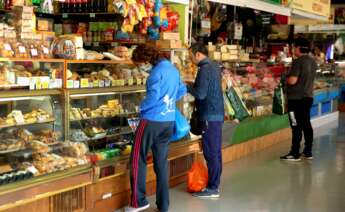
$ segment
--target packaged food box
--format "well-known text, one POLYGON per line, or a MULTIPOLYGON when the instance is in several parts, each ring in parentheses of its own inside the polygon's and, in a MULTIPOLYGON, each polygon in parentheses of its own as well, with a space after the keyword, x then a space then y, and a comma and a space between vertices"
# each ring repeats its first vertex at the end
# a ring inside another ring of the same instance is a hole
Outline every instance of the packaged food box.
POLYGON ((160 39, 165 40, 180 40, 180 34, 177 32, 162 32, 160 35, 160 39))
POLYGON ((216 60, 221 60, 221 52, 211 52, 209 55, 211 59, 216 60))
POLYGON ((159 48, 182 48, 182 41, 180 40, 157 40, 156 42, 156 46, 159 48))

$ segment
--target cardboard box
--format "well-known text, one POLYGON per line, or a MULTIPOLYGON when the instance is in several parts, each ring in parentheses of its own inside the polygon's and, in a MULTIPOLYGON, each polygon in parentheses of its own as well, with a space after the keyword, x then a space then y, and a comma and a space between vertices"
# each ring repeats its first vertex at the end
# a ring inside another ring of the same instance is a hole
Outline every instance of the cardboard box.
POLYGON ((216 46, 212 45, 208 45, 207 48, 209 52, 212 52, 216 51, 216 46))
POLYGON ((232 55, 239 55, 239 50, 229 50, 229 53, 232 55))
POLYGON ((51 30, 52 27, 49 26, 51 25, 49 20, 45 19, 38 19, 37 22, 37 30, 42 31, 47 31, 51 30))
POLYGON ((159 48, 167 49, 172 48, 182 48, 182 44, 181 40, 157 40, 156 42, 156 46, 159 48))
POLYGON ((209 52, 209 57, 214 60, 221 60, 221 55, 223 55, 219 52, 209 52))
POLYGON ((16 12, 28 14, 33 14, 34 10, 34 7, 30 6, 15 6, 12 8, 13 12, 16 12))
POLYGON ((238 50, 239 48, 239 46, 237 45, 227 45, 227 48, 230 50, 238 50))
POLYGON ((46 43, 52 43, 54 40, 56 36, 55 37, 55 32, 47 31, 37 31, 37 34, 41 34, 42 38, 42 41, 46 43))
POLYGON ((176 33, 174 32, 162 32, 160 35, 160 39, 163 40, 180 40, 180 35, 177 31, 176 33))
POLYGON ((21 86, 29 86, 30 84, 30 78, 28 77, 17 77, 17 81, 16 79, 18 85, 21 86))

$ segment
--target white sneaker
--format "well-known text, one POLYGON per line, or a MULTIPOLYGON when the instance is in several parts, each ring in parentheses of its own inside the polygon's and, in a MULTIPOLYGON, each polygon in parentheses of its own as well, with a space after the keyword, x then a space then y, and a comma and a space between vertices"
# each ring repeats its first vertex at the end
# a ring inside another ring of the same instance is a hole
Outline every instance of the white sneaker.
POLYGON ((129 206, 125 207, 124 210, 126 212, 138 212, 143 211, 149 208, 150 206, 150 204, 147 204, 147 205, 137 208, 136 208, 129 206))

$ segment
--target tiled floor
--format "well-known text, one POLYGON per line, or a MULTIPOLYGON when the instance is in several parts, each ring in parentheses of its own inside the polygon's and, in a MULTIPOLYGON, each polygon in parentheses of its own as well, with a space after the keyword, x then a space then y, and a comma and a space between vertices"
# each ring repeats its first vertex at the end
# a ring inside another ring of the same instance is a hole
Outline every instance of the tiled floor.
MULTIPOLYGON (((345 117, 344 115, 339 124, 335 123, 330 124, 322 128, 315 129, 314 161, 290 162, 283 162, 278 159, 280 155, 286 153, 289 148, 289 142, 282 143, 266 150, 234 162, 225 165, 222 178, 221 193, 221 198, 218 200, 203 200, 195 198, 186 192, 186 185, 181 185, 170 190, 170 212, 202 212, 206 211, 215 212, 319 212, 345 212, 345 117)), ((154 205, 155 197, 149 197, 153 209, 154 205)))

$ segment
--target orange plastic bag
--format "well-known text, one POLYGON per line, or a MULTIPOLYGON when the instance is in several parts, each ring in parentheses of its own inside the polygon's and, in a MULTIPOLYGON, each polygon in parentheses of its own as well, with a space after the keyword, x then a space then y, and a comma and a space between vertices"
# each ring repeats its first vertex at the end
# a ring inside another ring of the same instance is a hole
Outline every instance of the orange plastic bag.
POLYGON ((194 192, 198 192, 205 188, 207 186, 208 180, 208 172, 206 166, 201 162, 194 162, 192 166, 188 173, 187 178, 187 190, 192 193, 194 192))

